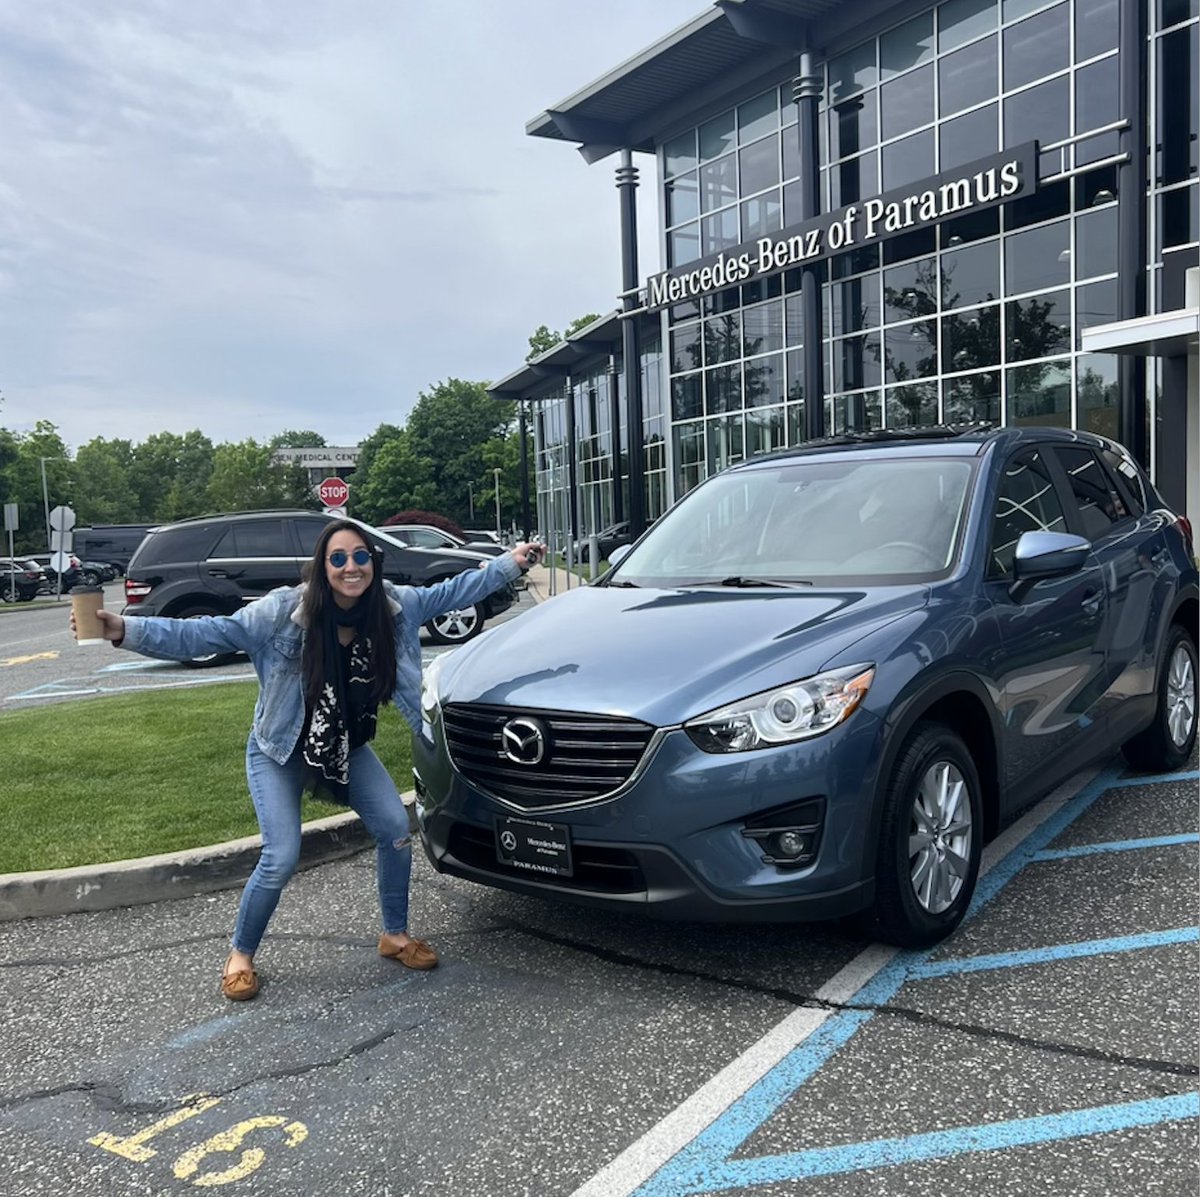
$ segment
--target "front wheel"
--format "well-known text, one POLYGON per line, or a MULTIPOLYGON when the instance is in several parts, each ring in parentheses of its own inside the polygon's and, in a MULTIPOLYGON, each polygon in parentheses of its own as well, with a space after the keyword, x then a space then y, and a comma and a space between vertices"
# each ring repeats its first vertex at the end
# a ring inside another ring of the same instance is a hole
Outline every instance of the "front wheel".
POLYGON ((456 645, 464 643, 477 635, 483 629, 485 618, 481 606, 476 603, 442 613, 430 620, 424 625, 431 638, 438 644, 456 645))
MULTIPOLYGON (((232 663, 238 659, 239 653, 215 653, 182 661, 181 664, 193 668, 218 667, 232 663)), ((177 618, 195 618, 223 614, 217 609, 205 606, 193 606, 177 612, 177 618)))
POLYGON ((1196 740, 1197 728, 1197 648, 1187 632, 1180 624, 1174 624, 1168 633, 1159 674, 1155 712, 1152 724, 1122 746, 1123 755, 1134 769, 1150 772, 1169 772, 1177 769, 1189 759, 1196 740))
POLYGON ((15 583, 10 580, 5 580, 0 586, 0 601, 7 603, 14 603, 20 600, 20 595, 19 590, 15 583))
POLYGON ((975 764, 963 740, 945 724, 927 723, 917 725, 900 752, 889 784, 882 819, 878 857, 875 915, 879 934, 886 941, 907 948, 924 948, 948 936, 961 923, 973 894, 979 870, 983 835, 981 789, 975 764))

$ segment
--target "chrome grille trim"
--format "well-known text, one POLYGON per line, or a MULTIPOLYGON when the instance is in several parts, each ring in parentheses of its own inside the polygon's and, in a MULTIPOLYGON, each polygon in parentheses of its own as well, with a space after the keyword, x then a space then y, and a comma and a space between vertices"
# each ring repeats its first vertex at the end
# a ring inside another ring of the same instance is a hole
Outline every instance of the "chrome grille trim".
POLYGON ((438 722, 452 767, 465 781, 500 804, 523 814, 550 813, 613 801, 630 788, 644 772, 670 728, 656 728, 635 719, 545 709, 450 703, 442 708, 438 722), (508 763, 500 748, 500 730, 508 720, 523 716, 535 717, 549 728, 552 739, 548 769, 508 763), (577 755, 580 749, 608 754, 600 758, 577 755), (603 739, 588 739, 586 732, 604 735, 603 739), (576 750, 559 755, 561 749, 576 750))

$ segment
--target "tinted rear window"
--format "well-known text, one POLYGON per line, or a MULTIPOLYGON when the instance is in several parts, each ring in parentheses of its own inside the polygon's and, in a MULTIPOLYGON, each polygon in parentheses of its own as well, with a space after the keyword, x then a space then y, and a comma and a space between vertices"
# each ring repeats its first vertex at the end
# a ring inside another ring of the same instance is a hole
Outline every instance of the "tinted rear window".
POLYGON ((225 525, 215 524, 198 524, 165 529, 147 534, 130 563, 130 572, 170 563, 195 563, 207 558, 210 550, 223 530, 225 525))

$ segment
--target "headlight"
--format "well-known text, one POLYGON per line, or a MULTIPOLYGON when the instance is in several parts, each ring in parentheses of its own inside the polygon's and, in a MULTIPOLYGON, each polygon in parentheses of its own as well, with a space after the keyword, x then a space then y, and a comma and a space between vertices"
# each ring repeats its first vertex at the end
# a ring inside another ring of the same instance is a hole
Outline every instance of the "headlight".
POLYGON ((767 691, 725 706, 685 723, 684 730, 703 751, 715 753, 742 752, 814 737, 845 721, 862 702, 874 677, 874 665, 857 665, 832 671, 767 691))
POLYGON ((428 665, 423 668, 420 704, 423 722, 435 723, 440 711, 439 698, 439 677, 448 653, 443 653, 433 658, 428 665))

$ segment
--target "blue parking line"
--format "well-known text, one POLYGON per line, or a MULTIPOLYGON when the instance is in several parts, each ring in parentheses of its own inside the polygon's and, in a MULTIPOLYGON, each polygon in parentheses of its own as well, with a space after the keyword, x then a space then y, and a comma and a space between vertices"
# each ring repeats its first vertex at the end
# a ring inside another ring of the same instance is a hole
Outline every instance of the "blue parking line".
POLYGON ((1186 927, 1172 930, 1056 945, 1051 947, 962 958, 920 962, 913 966, 909 974, 914 980, 1040 964, 1196 942, 1200 941, 1200 928, 1186 927))
MULTIPOLYGON (((1193 1116, 1197 1111, 1196 1093, 1001 1123, 750 1160, 731 1160, 747 1139, 772 1116, 897 993, 907 980, 957 971, 1031 963, 1194 940, 1197 932, 1189 928, 984 958, 930 961, 937 947, 918 952, 900 952, 849 1000, 852 1008, 841 1009, 786 1056, 637 1190, 635 1197, 676 1197, 973 1151, 990 1150, 1099 1133, 1193 1116)), ((1016 846, 981 879, 966 918, 972 918, 1057 837, 1118 781, 1116 767, 1103 771, 1016 846)), ((1167 779, 1143 778, 1141 783, 1167 779)))
POLYGON ((1113 781, 1109 788, 1125 788, 1133 786, 1157 784, 1200 779, 1200 771, 1192 770, 1165 774, 1136 776, 1120 778, 1113 781))
POLYGON ((1057 860, 1113 852, 1131 851, 1152 848, 1200 843, 1200 835, 1193 833, 1119 841, 1106 842, 1060 849, 1045 849, 1035 854, 1030 860, 1037 862, 1057 860))
MULTIPOLYGON (((859 1143, 741 1161, 728 1161, 716 1172, 693 1177, 688 1194, 702 1194, 791 1180, 818 1177, 888 1166, 896 1166, 966 1154, 994 1151, 1085 1137, 1194 1118, 1200 1115, 1200 1094, 1193 1092, 1146 1100, 910 1136, 859 1143)), ((648 1187, 639 1192, 679 1193, 678 1188, 654 1190, 648 1187)))

